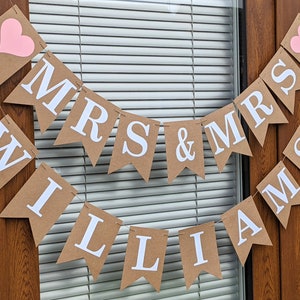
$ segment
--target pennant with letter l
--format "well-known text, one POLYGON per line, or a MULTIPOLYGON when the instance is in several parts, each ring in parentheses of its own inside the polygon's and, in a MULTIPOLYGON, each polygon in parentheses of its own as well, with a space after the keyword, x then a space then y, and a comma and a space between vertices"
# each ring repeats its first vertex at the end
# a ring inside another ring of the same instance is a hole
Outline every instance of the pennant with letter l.
POLYGON ((300 126, 299 126, 286 147, 283 152, 284 155, 298 167, 299 170, 300 168, 300 126))
POLYGON ((4 102, 25 105, 31 105, 35 106, 36 111, 41 131, 44 132, 56 118, 82 85, 82 83, 73 72, 70 71, 55 55, 48 51, 37 63, 5 100, 4 102))
POLYGON ((200 120, 192 120, 190 121, 168 122, 164 123, 166 150, 168 170, 168 179, 169 183, 173 181, 184 168, 186 167, 193 171, 198 175, 203 178, 205 177, 204 166, 203 139, 202 141, 202 128, 200 120))
POLYGON ((155 289, 158 293, 160 291, 160 287, 167 244, 168 232, 167 230, 161 230, 131 226, 128 240, 121 284, 121 289, 123 289, 138 279, 144 277, 155 289))
POLYGON ((122 224, 122 221, 106 212, 94 206, 87 202, 85 202, 83 207, 77 220, 58 259, 57 263, 62 263, 79 259, 84 258, 93 276, 94 280, 96 280, 100 272, 108 254, 118 233, 119 229, 122 224))
POLYGON ((148 118, 139 116, 125 112, 122 112, 120 116, 120 121, 117 133, 111 160, 108 172, 109 174, 117 170, 130 163, 132 163, 145 181, 149 180, 156 144, 160 122, 152 120, 148 118))
POLYGON ((290 54, 296 58, 299 63, 300 63, 300 14, 299 12, 289 29, 282 41, 281 46, 287 50, 290 54))
POLYGON ((293 59, 284 49, 285 48, 280 47, 279 49, 261 73, 260 76, 263 80, 269 87, 275 93, 279 99, 292 114, 294 114, 295 98, 296 91, 300 89, 300 70, 299 66, 293 59))
POLYGON ((254 202, 252 196, 251 196, 246 199, 223 214, 221 218, 227 231, 230 238, 241 263, 243 267, 253 244, 266 245, 272 246, 272 243, 267 232, 263 222, 261 218, 254 202))
POLYGON ((0 215, 1 218, 29 218, 33 236, 37 247, 43 238, 48 232, 59 217, 77 193, 75 189, 50 167, 46 164, 42 163, 2 212, 0 215))
POLYGON ((15 5, 2 15, 0 17, 0 66, 1 64, 0 73, 0 85, 15 73, 46 47, 46 43, 42 39, 26 17, 18 7, 19 6, 15 5))
POLYGON ((259 142, 263 147, 269 124, 275 124, 288 123, 288 121, 281 110, 273 97, 271 93, 264 83, 261 78, 258 78, 244 91, 234 100, 234 102, 252 131, 256 138, 259 142))
POLYGON ((186 288, 189 289, 195 279, 199 275, 201 271, 205 271, 221 279, 222 278, 216 240, 216 235, 215 231, 214 222, 210 222, 205 224, 199 225, 178 231, 179 236, 180 250, 182 259, 183 269, 186 284, 186 288))
POLYGON ((95 166, 105 144, 108 138, 119 115, 119 110, 117 107, 87 88, 83 87, 69 115, 66 120, 54 144, 56 145, 65 144, 81 141, 94 167, 95 166))
POLYGON ((291 174, 287 169, 281 160, 262 181, 256 187, 262 196, 274 213, 285 229, 287 227, 291 208, 291 206, 300 204, 300 188, 298 184, 291 174))
POLYGON ((19 172, 38 154, 38 150, 36 148, 8 114, 0 120, 0 189, 12 178, 19 172))
POLYGON ((219 171, 222 171, 226 163, 232 152, 235 152, 250 156, 252 156, 252 154, 247 140, 241 124, 233 104, 226 105, 222 108, 215 111, 201 119, 202 123, 204 126, 205 132, 214 155, 219 171))

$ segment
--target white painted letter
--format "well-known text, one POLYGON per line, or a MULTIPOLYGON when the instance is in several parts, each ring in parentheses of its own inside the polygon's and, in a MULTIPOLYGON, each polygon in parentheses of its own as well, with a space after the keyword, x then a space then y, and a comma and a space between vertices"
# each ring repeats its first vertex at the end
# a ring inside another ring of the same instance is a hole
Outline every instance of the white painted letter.
POLYGON ((201 231, 190 235, 190 237, 193 237, 194 239, 195 247, 196 251, 197 261, 198 262, 194 263, 194 266, 197 266, 208 262, 208 260, 206 260, 203 258, 203 254, 201 240, 200 236, 205 232, 201 231))
POLYGON ((60 103, 67 94, 71 89, 75 89, 76 91, 76 87, 67 79, 65 79, 54 86, 50 88, 48 88, 53 75, 55 69, 54 69, 53 65, 48 62, 44 57, 43 61, 45 64, 37 73, 30 83, 26 84, 20 84, 28 93, 33 94, 32 86, 44 72, 44 75, 35 100, 38 100, 57 89, 60 88, 60 89, 48 104, 44 102, 42 103, 53 115, 57 115, 57 112, 55 110, 60 103))
POLYGON ((98 136, 98 124, 102 124, 106 122, 108 119, 108 114, 106 109, 93 101, 89 98, 85 97, 87 104, 84 109, 80 118, 76 126, 71 126, 70 128, 82 135, 86 137, 86 133, 83 131, 86 124, 89 119, 92 123, 92 129, 90 135, 91 140, 95 142, 99 142, 102 140, 103 136, 98 136), (100 114, 99 118, 95 119, 91 118, 90 116, 92 112, 95 107, 96 107, 100 110, 100 114))
POLYGON ((103 223, 103 220, 94 215, 89 213, 88 216, 91 217, 91 220, 87 228, 84 236, 80 244, 75 244, 75 247, 77 247, 84 251, 85 251, 95 256, 100 257, 104 250, 105 249, 105 245, 102 245, 102 247, 95 251, 88 249, 88 245, 90 241, 98 223, 101 222, 103 223))
POLYGON ((39 212, 52 195, 56 189, 62 190, 62 187, 55 182, 54 180, 49 177, 47 178, 50 183, 39 198, 35 203, 34 205, 27 205, 27 209, 28 208, 40 217, 42 217, 42 214, 39 212))
POLYGON ((297 156, 300 156, 300 151, 299 146, 298 146, 300 142, 300 138, 298 138, 295 143, 294 146, 294 150, 297 156))
POLYGON ((242 233, 248 229, 249 228, 253 231, 251 235, 252 236, 256 235, 256 234, 262 230, 262 228, 257 226, 254 222, 247 217, 241 210, 238 210, 238 217, 239 235, 239 241, 238 246, 239 246, 248 240, 246 238, 242 238, 242 233), (241 219, 246 225, 248 225, 243 228, 242 229, 241 223, 241 219))
POLYGON ((148 240, 152 238, 148 236, 142 236, 138 235, 136 236, 140 241, 138 253, 136 266, 131 268, 134 270, 154 271, 155 271, 159 270, 158 269, 159 258, 158 257, 152 267, 148 268, 144 267, 144 261, 146 249, 146 245, 147 241, 148 240))
POLYGON ((135 122, 132 122, 128 125, 127 132, 128 137, 133 141, 139 144, 142 148, 141 152, 139 153, 134 153, 130 151, 127 145, 127 142, 125 141, 123 146, 122 153, 123 154, 127 152, 128 153, 132 156, 135 157, 142 157, 146 153, 148 149, 148 145, 146 140, 142 137, 133 132, 133 126, 136 125, 141 125, 144 130, 147 137, 149 135, 150 125, 146 125, 141 122, 137 121, 133 121, 135 122))

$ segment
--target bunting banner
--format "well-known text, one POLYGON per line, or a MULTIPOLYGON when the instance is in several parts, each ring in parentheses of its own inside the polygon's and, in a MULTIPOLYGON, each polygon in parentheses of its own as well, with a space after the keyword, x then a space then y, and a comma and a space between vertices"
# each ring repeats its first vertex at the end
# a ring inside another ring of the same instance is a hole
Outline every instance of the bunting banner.
POLYGON ((160 123, 151 119, 128 113, 121 112, 120 121, 110 163, 108 173, 112 173, 130 163, 132 163, 142 177, 146 182, 149 180, 156 144, 160 123))
POLYGON ((50 167, 46 163, 42 163, 16 195, 5 208, 0 215, 1 218, 28 218, 31 226, 32 232, 36 246, 38 246, 44 237, 49 231, 53 225, 77 193, 76 189, 74 188, 50 167))
MULTIPOLYGON (((81 142, 95 167, 106 143, 115 126, 117 131, 108 173, 114 172, 128 164, 132 164, 145 181, 149 180, 160 125, 159 121, 125 112, 85 86, 54 54, 48 51, 18 85, 6 99, 6 103, 35 106, 41 131, 45 132, 74 96, 78 96, 56 140, 55 145, 81 142)), ((286 106, 290 113, 294 113, 296 91, 300 88, 300 13, 281 43, 279 49, 256 80, 231 103, 199 119, 164 123, 168 178, 169 184, 186 168, 205 179, 202 129, 204 130, 216 161, 219 172, 223 170, 232 152, 252 156, 251 150, 236 110, 240 112, 259 143, 263 147, 269 124, 280 124, 288 122, 271 92, 286 106)), ((29 218, 35 243, 37 246, 78 192, 47 164, 43 162, 1 213, 0 218, 29 218)), ((95 281, 100 272, 122 224, 121 220, 87 202, 86 201, 58 259, 58 264, 84 258, 95 281)), ((153 229, 130 226, 121 284, 122 290, 141 277, 145 277, 157 292, 160 288, 168 236, 168 230, 153 229)), ((0 17, 0 59, 1 63, 0 84, 11 76, 46 46, 19 8, 14 6, 0 17)), ((214 221, 183 229, 178 232, 184 274, 187 290, 203 270, 217 277, 222 278, 216 242, 214 221)), ((221 218, 242 265, 244 265, 253 244, 272 245, 271 241, 251 195, 223 214, 221 218)), ((0 189, 37 156, 38 151, 9 115, 0 119, 0 189)), ((300 187, 281 160, 274 168, 256 187, 285 229, 288 224, 291 206, 300 204, 300 187)), ((300 126, 295 133, 282 153, 299 168, 300 164, 300 126)))
POLYGON ((33 105, 35 108, 41 132, 45 132, 58 115, 60 113, 82 85, 82 83, 75 74, 68 69, 55 55, 48 51, 22 80, 8 97, 3 101, 6 103, 33 105))
POLYGON ((299 125, 296 131, 290 140, 283 152, 284 155, 300 169, 300 127, 299 125))
POLYGON ((204 164, 204 159, 202 135, 202 129, 201 125, 200 120, 193 120, 189 121, 169 122, 164 123, 166 150, 168 173, 168 183, 172 182, 179 174, 184 168, 188 168, 198 175, 203 178, 205 177, 204 164))
POLYGON ((222 215, 222 220, 230 238, 237 254, 242 265, 244 265, 253 244, 266 245, 272 246, 272 243, 267 232, 263 222, 256 207, 252 197, 252 195, 234 207, 232 208, 222 215))
POLYGON ((85 87, 83 87, 79 95, 58 136, 55 142, 56 145, 66 144, 76 142, 82 142, 83 145, 91 161, 93 166, 95 166, 109 136, 119 115, 119 109, 105 99, 85 87))
POLYGON ((271 93, 264 83, 261 78, 258 78, 243 92, 233 101, 244 118, 250 129, 262 147, 263 147, 266 136, 269 124, 275 124, 288 123, 288 121, 281 110, 273 97, 271 93))
POLYGON ((267 65, 260 75, 260 76, 269 87, 277 96, 280 100, 293 115, 294 113, 295 99, 295 95, 296 91, 300 89, 300 69, 298 65, 288 53, 281 46, 279 49, 267 65))
POLYGON ((220 173, 223 169, 232 152, 235 152, 250 156, 252 156, 251 150, 247 140, 241 124, 233 104, 228 104, 222 108, 213 112, 202 119, 202 123, 204 127, 207 138, 213 152, 220 173))
POLYGON ((166 230, 161 230, 131 226, 128 241, 125 257, 121 285, 121 289, 123 289, 138 279, 144 277, 155 289, 158 293, 160 290, 161 281, 164 263, 165 254, 167 245, 168 231, 166 230))
POLYGON ((46 45, 34 28, 18 7, 15 4, 13 7, 3 14, 0 18, 0 31, 1 35, 0 44, 0 63, 1 67, 0 72, 0 85, 9 78, 21 68, 46 47, 46 45))
POLYGON ((287 227, 290 213, 291 206, 300 204, 300 188, 298 184, 281 160, 273 169, 256 187, 266 202, 272 210, 285 229, 287 227))
POLYGON ((37 156, 38 152, 36 148, 12 119, 9 115, 7 115, 1 119, 0 124, 0 187, 1 188, 11 179, 26 166, 29 162, 37 156))
POLYGON ((200 225, 181 230, 178 231, 181 256, 183 268, 184 276, 186 284, 186 287, 188 290, 196 278, 197 278, 201 271, 205 271, 221 279, 222 277, 218 252, 216 239, 215 226, 215 222, 211 222, 204 224, 200 225))
POLYGON ((87 202, 85 202, 80 214, 58 259, 57 263, 62 263, 83 258, 84 258, 93 276, 94 280, 96 280, 101 270, 109 252, 122 224, 122 221, 106 212, 94 206, 87 202))

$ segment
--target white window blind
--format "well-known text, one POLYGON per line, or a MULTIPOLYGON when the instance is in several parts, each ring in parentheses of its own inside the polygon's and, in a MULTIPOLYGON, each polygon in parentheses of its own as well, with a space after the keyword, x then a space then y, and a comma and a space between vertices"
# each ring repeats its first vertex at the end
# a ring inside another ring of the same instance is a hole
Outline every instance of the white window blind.
MULTIPOLYGON (((210 148, 204 135, 206 179, 201 179, 186 169, 171 184, 167 184, 167 169, 163 129, 161 126, 149 182, 145 183, 135 169, 129 165, 111 175, 107 175, 117 128, 115 127, 96 166, 92 166, 81 144, 52 146, 74 102, 75 98, 58 117, 47 131, 42 135, 36 122, 35 140, 39 151, 39 159, 49 164, 79 191, 78 197, 73 200, 45 238, 39 248, 40 260, 41 299, 219 299, 243 299, 243 287, 242 274, 238 260, 220 218, 222 214, 242 199, 240 186, 241 172, 238 156, 232 155, 223 172, 219 173, 210 148), (85 200, 119 218, 124 222, 98 279, 94 282, 83 259, 58 265, 56 261, 79 214, 85 200), (152 286, 142 278, 124 290, 119 291, 130 225, 169 230, 168 244, 160 293, 155 292, 152 286), (186 291, 179 248, 178 230, 214 220, 223 280, 206 273, 202 273, 190 288, 186 291)), ((31 22, 47 43, 49 49, 82 80, 86 86, 126 111, 161 121, 187 120, 201 117, 231 102, 238 93, 238 27, 235 0, 139 0, 133 1, 117 0, 30 0, 30 16, 31 22)))

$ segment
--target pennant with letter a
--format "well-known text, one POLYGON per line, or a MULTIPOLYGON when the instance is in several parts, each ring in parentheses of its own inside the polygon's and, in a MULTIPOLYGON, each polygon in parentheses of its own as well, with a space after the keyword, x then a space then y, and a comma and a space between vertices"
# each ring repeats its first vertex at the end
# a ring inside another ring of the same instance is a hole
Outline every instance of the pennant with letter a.
POLYGON ((300 89, 300 70, 299 66, 293 59, 281 46, 273 57, 269 62, 260 75, 263 80, 276 95, 289 111, 294 114, 295 99, 295 95, 296 91, 300 89))
POLYGON ((286 147, 283 152, 284 155, 298 167, 299 170, 300 168, 300 126, 299 126, 286 147))
POLYGON ((50 167, 46 164, 42 163, 2 212, 0 215, 1 218, 29 218, 33 236, 37 247, 43 238, 48 232, 59 217, 77 193, 75 189, 50 167))
POLYGON ((252 154, 247 140, 241 124, 233 104, 229 104, 204 117, 202 123, 204 126, 205 132, 214 155, 219 171, 222 171, 226 163, 232 152, 235 152, 250 156, 252 156, 252 154))
POLYGON ((29 21, 18 7, 15 5, 2 15, 0 17, 0 66, 1 64, 0 73, 0 85, 15 73, 46 47, 45 43, 36 31, 29 21))
POLYGON ((300 64, 300 14, 299 12, 295 19, 285 36, 281 43, 281 46, 285 48, 290 54, 295 57, 300 64))
POLYGON ((100 272, 108 254, 122 224, 122 221, 106 212, 94 206, 87 202, 85 202, 83 207, 77 220, 58 259, 57 263, 62 263, 79 259, 84 258, 93 276, 94 280, 96 280, 100 272))
POLYGON ((36 111, 41 131, 42 132, 46 131, 49 126, 53 122, 82 85, 82 83, 73 72, 70 71, 55 55, 48 51, 24 78, 4 101, 6 103, 10 103, 27 105, 31 105, 35 106, 36 111))
POLYGON ((95 166, 105 144, 108 138, 119 115, 119 110, 117 107, 87 88, 83 87, 74 105, 55 142, 55 145, 66 144, 81 141, 84 146, 93 166, 95 166))
POLYGON ((132 163, 145 181, 148 181, 150 176, 151 168, 154 155, 160 122, 152 120, 148 118, 139 116, 125 112, 122 112, 120 116, 120 122, 119 124, 115 143, 109 168, 108 173, 111 173, 130 163, 132 163))
POLYGON ((300 188, 298 184, 291 174, 287 169, 281 160, 273 169, 256 187, 264 199, 272 210, 285 229, 287 227, 291 208, 292 205, 300 205, 300 188))
POLYGON ((168 232, 167 230, 161 230, 131 226, 128 241, 121 284, 121 289, 125 288, 138 279, 144 277, 155 289, 158 293, 160 291, 160 287, 167 244, 168 232))
POLYGON ((200 120, 192 120, 190 121, 168 122, 164 123, 165 138, 166 146, 166 151, 168 167, 168 179, 169 183, 173 181, 184 168, 186 167, 193 171, 198 175, 203 178, 205 177, 204 166, 204 155, 203 150, 202 129, 200 120))
POLYGON ((36 148, 8 114, 0 120, 0 189, 12 178, 19 172, 38 154, 38 150, 36 148))
POLYGON ((221 279, 222 278, 216 240, 216 235, 215 231, 214 222, 210 222, 208 223, 196 226, 181 230, 178 231, 179 236, 180 250, 182 259, 183 269, 186 284, 186 288, 189 289, 195 279, 199 275, 201 271, 205 271, 221 279))
POLYGON ((241 263, 243 267, 253 244, 266 245, 272 246, 272 243, 267 232, 263 222, 261 218, 254 202, 252 196, 251 196, 246 199, 226 212, 221 217, 228 234, 230 238, 241 263))
POLYGON ((288 123, 288 121, 284 115, 273 97, 271 93, 264 83, 261 78, 258 78, 244 91, 234 100, 234 102, 244 118, 248 125, 251 130, 262 147, 263 147, 266 136, 269 124, 275 124, 288 123))

